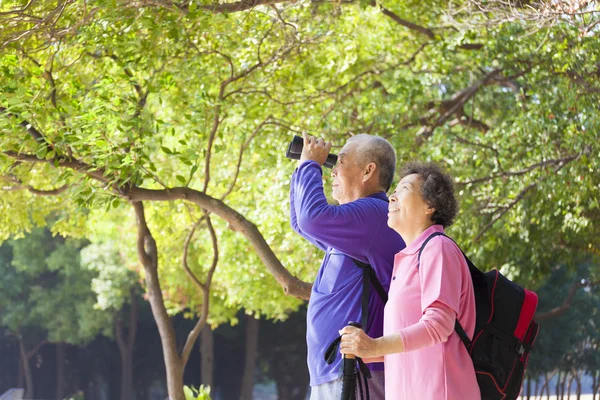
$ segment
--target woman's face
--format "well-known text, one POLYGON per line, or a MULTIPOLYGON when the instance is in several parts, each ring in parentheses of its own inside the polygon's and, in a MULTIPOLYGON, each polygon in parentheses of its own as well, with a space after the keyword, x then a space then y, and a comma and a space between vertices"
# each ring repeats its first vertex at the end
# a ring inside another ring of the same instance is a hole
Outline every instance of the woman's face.
POLYGON ((434 209, 429 206, 422 197, 421 192, 421 187, 422 179, 416 174, 412 174, 406 176, 401 179, 390 198, 388 217, 388 226, 398 232, 402 235, 402 232, 409 232, 416 228, 431 224, 431 215, 434 209))

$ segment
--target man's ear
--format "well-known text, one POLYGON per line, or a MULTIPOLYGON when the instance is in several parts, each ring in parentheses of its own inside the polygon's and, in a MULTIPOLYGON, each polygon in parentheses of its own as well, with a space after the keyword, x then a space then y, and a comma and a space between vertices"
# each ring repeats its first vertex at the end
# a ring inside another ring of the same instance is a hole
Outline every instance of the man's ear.
POLYGON ((365 182, 367 181, 374 175, 377 168, 375 163, 371 162, 372 163, 367 164, 364 169, 363 172, 363 182, 365 182))

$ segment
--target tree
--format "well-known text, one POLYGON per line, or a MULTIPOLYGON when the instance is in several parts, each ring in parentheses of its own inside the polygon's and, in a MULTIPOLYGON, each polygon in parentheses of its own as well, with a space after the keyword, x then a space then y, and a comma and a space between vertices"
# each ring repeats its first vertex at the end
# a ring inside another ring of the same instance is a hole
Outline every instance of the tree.
POLYGON ((114 337, 116 341, 121 359, 121 373, 120 400, 127 400, 132 397, 133 389, 133 354, 138 322, 138 304, 141 290, 137 284, 135 271, 126 267, 123 259, 117 252, 117 247, 114 243, 108 242, 104 243, 92 243, 81 250, 82 265, 98 274, 90 283, 97 296, 97 307, 111 315, 114 322, 114 337), (125 322, 124 317, 128 317, 125 322))
MULTIPOLYGON (((558 307, 565 299, 565 292, 571 298, 572 306, 557 315, 556 313, 540 321, 540 329, 528 366, 528 376, 536 380, 543 375, 553 375, 557 372, 563 379, 558 379, 556 391, 563 391, 570 388, 573 380, 577 380, 579 391, 580 389, 579 376, 583 371, 593 377, 598 375, 600 367, 597 348, 598 336, 597 315, 599 311, 598 294, 594 293, 592 287, 581 290, 572 291, 573 286, 572 281, 586 281, 594 271, 595 266, 588 263, 582 263, 575 273, 564 267, 556 267, 545 285, 538 290, 542 313, 558 307)), ((537 387, 534 394, 538 396, 537 387)))
MULTIPOLYGON (((376 132, 390 139, 399 151, 399 161, 415 158, 438 161, 451 169, 460 191, 463 211, 452 233, 479 264, 498 267, 520 282, 539 287, 557 262, 574 268, 581 257, 598 257, 598 156, 598 96, 596 55, 598 48, 593 12, 531 30, 526 24, 508 23, 482 27, 472 23, 477 17, 468 13, 447 15, 448 2, 401 2, 388 7, 375 3, 268 2, 123 4, 105 0, 91 3, 29 4, 11 3, 3 6, 2 94, 0 98, 2 132, 0 170, 8 191, 2 194, 3 235, 26 230, 52 212, 66 216, 55 230, 77 235, 94 230, 94 222, 119 219, 128 225, 132 209, 136 216, 138 257, 144 268, 148 295, 162 339, 171 398, 182 400, 181 376, 195 339, 210 316, 215 324, 234 318, 236 307, 282 319, 301 303, 276 291, 277 283, 289 294, 307 299, 310 285, 301 281, 311 279, 318 255, 291 234, 286 221, 286 185, 294 166, 281 156, 290 134, 302 131, 331 137, 338 148, 350 133, 376 132), (201 317, 179 352, 168 313, 183 311, 201 317), (263 265, 275 279, 264 277, 263 265)), ((133 245, 130 235, 120 242, 133 245)))
MULTIPOLYGON (((64 344, 83 344, 90 341, 99 333, 108 334, 105 327, 111 325, 111 321, 107 314, 93 309, 97 298, 90 288, 90 283, 94 274, 80 266, 78 253, 82 245, 81 241, 72 239, 66 240, 60 237, 53 238, 48 230, 36 229, 23 239, 11 241, 3 246, 5 256, 0 263, 2 271, 2 297, 0 304, 2 314, 1 325, 17 337, 20 355, 20 368, 25 379, 27 397, 35 397, 33 377, 30 368, 30 360, 44 344, 51 343, 57 345, 57 354, 64 354, 64 344)), ((57 398, 63 398, 64 370, 64 360, 58 357, 57 370, 57 398)))

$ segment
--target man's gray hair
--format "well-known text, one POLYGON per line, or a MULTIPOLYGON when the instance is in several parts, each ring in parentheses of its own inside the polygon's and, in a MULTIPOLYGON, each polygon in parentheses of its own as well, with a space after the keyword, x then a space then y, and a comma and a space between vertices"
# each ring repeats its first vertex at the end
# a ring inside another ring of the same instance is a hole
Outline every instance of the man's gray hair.
POLYGON ((384 188, 386 192, 390 189, 394 176, 396 165, 396 153, 392 145, 385 139, 378 136, 366 134, 359 134, 350 138, 347 143, 361 142, 357 147, 358 162, 363 166, 373 161, 379 170, 379 179, 380 185, 384 188))

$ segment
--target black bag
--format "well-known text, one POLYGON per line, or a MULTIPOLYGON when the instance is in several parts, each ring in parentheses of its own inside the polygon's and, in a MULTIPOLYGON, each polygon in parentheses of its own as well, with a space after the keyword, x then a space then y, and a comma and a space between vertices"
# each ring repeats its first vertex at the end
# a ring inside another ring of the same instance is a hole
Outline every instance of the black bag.
MULTIPOLYGON (((468 265, 473 283, 476 306, 476 319, 474 339, 470 340, 458 321, 455 322, 455 330, 472 358, 482 400, 514 400, 519 396, 529 356, 540 327, 533 319, 539 299, 536 294, 512 282, 495 269, 486 273, 480 272, 463 252, 468 265)), ((418 258, 419 262, 422 252, 429 240, 436 236, 445 235, 439 231, 429 236, 424 242, 419 252, 418 258)))

